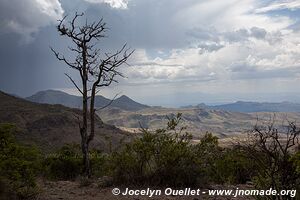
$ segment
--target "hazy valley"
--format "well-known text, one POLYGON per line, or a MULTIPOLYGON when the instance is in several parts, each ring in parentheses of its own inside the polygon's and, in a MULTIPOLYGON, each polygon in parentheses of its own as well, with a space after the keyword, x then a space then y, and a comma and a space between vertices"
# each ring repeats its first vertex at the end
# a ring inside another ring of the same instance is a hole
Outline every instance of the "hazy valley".
MULTIPOLYGON (((102 96, 97 96, 96 101, 96 106, 100 110, 96 111, 99 116, 106 124, 113 125, 127 132, 134 133, 139 133, 141 127, 153 130, 163 127, 167 124, 168 118, 173 117, 178 113, 182 113, 182 122, 179 126, 187 127, 186 131, 193 134, 195 140, 199 139, 205 132, 210 132, 216 135, 220 138, 237 135, 251 130, 256 123, 268 122, 274 118, 279 123, 285 123, 288 121, 300 121, 300 108, 300 104, 284 102, 282 103, 267 103, 245 102, 238 102, 230 104, 215 106, 209 106, 202 104, 195 106, 190 106, 179 108, 167 108, 155 106, 155 107, 148 106, 137 102, 124 95, 114 100, 111 104, 111 100, 102 96)), ((39 92, 25 99, 35 102, 53 104, 61 104, 65 106, 76 108, 80 108, 81 97, 70 95, 60 91, 50 90, 39 92)))

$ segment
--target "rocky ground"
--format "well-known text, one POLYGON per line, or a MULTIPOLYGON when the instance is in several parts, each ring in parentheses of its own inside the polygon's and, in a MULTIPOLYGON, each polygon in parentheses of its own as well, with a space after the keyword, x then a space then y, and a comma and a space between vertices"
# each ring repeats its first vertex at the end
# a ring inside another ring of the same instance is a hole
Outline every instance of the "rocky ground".
MULTIPOLYGON (((126 200, 130 199, 135 200, 149 200, 147 199, 156 200, 173 200, 182 199, 186 200, 215 199, 227 200, 228 199, 237 199, 235 200, 244 199, 254 199, 249 197, 236 197, 238 198, 231 197, 209 196, 186 196, 182 197, 178 196, 164 196, 166 195, 160 196, 151 197, 143 196, 115 196, 112 194, 112 190, 115 187, 101 187, 96 182, 92 183, 87 186, 80 186, 83 184, 78 181, 40 181, 41 192, 38 198, 40 200, 55 200, 59 199, 70 200, 112 200, 117 199, 126 200)), ((244 188, 248 186, 214 186, 213 189, 237 189, 235 187, 244 188)), ((120 190, 125 192, 125 186, 120 190)))

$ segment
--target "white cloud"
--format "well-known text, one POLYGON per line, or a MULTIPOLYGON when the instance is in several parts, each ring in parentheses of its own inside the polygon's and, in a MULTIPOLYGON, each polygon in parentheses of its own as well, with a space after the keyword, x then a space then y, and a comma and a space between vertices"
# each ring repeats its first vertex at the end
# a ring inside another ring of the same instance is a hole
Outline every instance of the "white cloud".
POLYGON ((134 83, 146 83, 179 82, 207 81, 214 80, 221 81, 233 79, 247 80, 252 79, 292 78, 300 76, 299 64, 300 52, 299 48, 300 40, 300 35, 292 32, 281 35, 280 40, 271 44, 268 40, 272 37, 272 33, 266 33, 259 29, 258 35, 252 36, 247 34, 247 40, 244 39, 233 42, 229 41, 223 41, 221 47, 215 45, 211 46, 199 45, 195 47, 182 49, 174 49, 170 51, 170 56, 164 59, 158 57, 151 59, 147 55, 146 50, 139 49, 131 62, 134 65, 126 69, 126 73, 129 77, 129 82, 134 83), (203 51, 204 48, 212 48, 212 50, 203 51))
POLYGON ((128 4, 128 0, 83 0, 91 3, 105 3, 109 5, 113 8, 120 9, 127 9, 128 4))
POLYGON ((285 0, 283 1, 277 1, 268 5, 265 7, 260 8, 256 9, 256 13, 263 13, 271 11, 281 10, 285 9, 294 10, 300 9, 300 4, 299 0, 285 0))
MULTIPOLYGON (((161 58, 158 52, 157 57, 147 56, 147 49, 140 49, 136 52, 136 56, 133 60, 133 66, 128 69, 129 82, 134 83, 181 82, 206 81, 213 81, 263 79, 293 78, 300 76, 300 64, 299 60, 300 56, 299 48, 300 40, 300 34, 288 28, 296 21, 289 16, 277 15, 271 15, 255 12, 262 6, 259 0, 246 0, 242 1, 236 0, 221 1, 217 0, 203 1, 186 1, 186 5, 181 5, 181 9, 176 10, 170 15, 171 23, 177 24, 178 31, 174 30, 173 32, 185 31, 185 39, 189 43, 179 48, 175 47, 169 49, 169 56, 161 58)), ((286 6, 293 7, 297 7, 297 2, 286 2, 286 6)), ((170 10, 174 9, 171 5, 170 10)), ((154 30, 160 30, 159 27, 154 30)))
POLYGON ((63 10, 61 6, 61 3, 57 0, 35 0, 36 4, 37 8, 38 6, 39 11, 50 17, 52 19, 56 20, 61 18, 64 11, 63 10))
POLYGON ((24 40, 28 42, 33 38, 32 34, 37 32, 40 28, 48 25, 54 22, 62 17, 64 11, 59 1, 60 0, 21 0, 23 1, 15 0, 2 0, 0 3, 1 11, 0 15, 1 21, 0 33, 5 33, 10 32, 17 33, 22 35, 24 40))
POLYGON ((196 25, 204 27, 213 27, 219 31, 226 32, 230 31, 244 28, 248 29, 254 27, 264 28, 269 31, 273 31, 285 28, 290 25, 292 20, 290 18, 283 16, 271 16, 254 13, 254 11, 261 6, 258 0, 245 0, 241 1, 237 0, 229 0, 225 1, 213 0, 208 1, 199 1, 199 3, 195 3, 186 9, 180 10, 175 16, 177 21, 191 28, 195 27, 196 25))

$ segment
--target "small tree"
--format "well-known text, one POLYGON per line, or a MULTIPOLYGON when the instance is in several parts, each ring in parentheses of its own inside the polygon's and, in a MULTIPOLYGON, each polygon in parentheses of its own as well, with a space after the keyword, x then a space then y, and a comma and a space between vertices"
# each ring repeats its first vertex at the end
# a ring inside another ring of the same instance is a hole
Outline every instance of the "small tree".
POLYGON ((105 53, 100 56, 100 50, 97 46, 97 41, 106 36, 105 33, 107 29, 103 19, 101 19, 97 22, 89 23, 87 20, 82 24, 77 20, 85 14, 76 14, 70 22, 66 22, 67 15, 61 21, 60 19, 57 29, 61 36, 67 37, 74 45, 67 48, 75 55, 75 59, 71 61, 56 51, 52 47, 51 49, 54 53, 57 59, 64 62, 65 64, 79 73, 81 80, 81 85, 77 84, 73 78, 67 74, 65 74, 75 86, 82 96, 82 118, 79 123, 79 126, 81 138, 81 147, 83 155, 84 173, 86 176, 90 177, 91 173, 91 169, 89 155, 89 143, 93 140, 95 133, 95 97, 100 88, 109 86, 112 82, 117 82, 115 77, 119 76, 123 77, 122 73, 119 71, 119 67, 126 62, 133 52, 133 51, 126 47, 126 44, 119 50, 114 53, 105 53))

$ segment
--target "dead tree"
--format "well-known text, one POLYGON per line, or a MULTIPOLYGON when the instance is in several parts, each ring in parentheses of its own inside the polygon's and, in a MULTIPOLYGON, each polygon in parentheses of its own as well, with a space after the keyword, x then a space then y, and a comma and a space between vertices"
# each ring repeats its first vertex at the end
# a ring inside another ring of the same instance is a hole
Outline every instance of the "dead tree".
MULTIPOLYGON (((275 116, 271 121, 261 125, 255 125, 253 129, 249 134, 247 142, 242 142, 239 147, 246 153, 256 168, 257 176, 257 187, 261 189, 267 189, 272 188, 278 191, 283 190, 290 190, 295 188, 300 177, 296 170, 294 165, 291 160, 292 155, 295 153, 297 147, 299 146, 300 130, 294 122, 288 122, 288 125, 277 126, 275 122, 275 116)), ((276 200, 289 199, 289 196, 267 196, 268 199, 276 200)))
POLYGON ((79 73, 81 79, 79 85, 70 75, 65 74, 74 85, 82 96, 82 119, 80 119, 79 126, 81 138, 81 145, 83 156, 84 174, 89 177, 91 176, 91 169, 89 155, 89 143, 93 140, 95 133, 95 95, 99 92, 100 88, 110 86, 113 82, 117 82, 116 77, 118 76, 123 77, 123 74, 120 72, 119 67, 124 64, 128 64, 126 62, 133 52, 125 45, 117 51, 113 53, 101 53, 99 48, 97 46, 97 42, 106 36, 105 34, 107 30, 106 23, 104 23, 102 18, 99 21, 90 23, 85 19, 85 23, 80 23, 79 19, 85 15, 76 13, 72 20, 67 22, 67 16, 60 20, 57 29, 61 36, 68 38, 72 42, 73 46, 69 46, 68 50, 74 55, 74 59, 68 59, 56 51, 52 47, 51 49, 54 53, 57 59, 64 62, 69 67, 75 70, 79 73))

